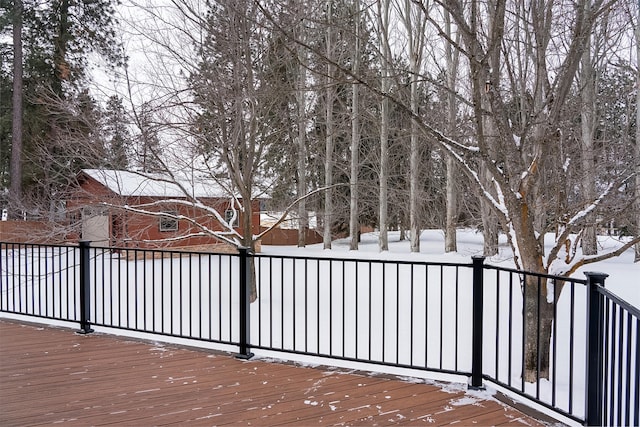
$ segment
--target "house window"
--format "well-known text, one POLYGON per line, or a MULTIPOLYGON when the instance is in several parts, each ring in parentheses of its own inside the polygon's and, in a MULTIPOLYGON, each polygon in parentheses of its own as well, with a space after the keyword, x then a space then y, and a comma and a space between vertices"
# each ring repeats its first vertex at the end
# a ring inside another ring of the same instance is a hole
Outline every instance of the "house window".
POLYGON ((238 217, 234 218, 234 213, 238 212, 231 209, 227 209, 225 212, 225 220, 230 227, 237 227, 238 222, 237 218, 238 217))
MULTIPOLYGON (((176 231, 178 230, 178 220, 173 217, 167 216, 160 217, 159 228, 161 232, 176 231)), ((171 215, 177 215, 177 212, 166 212, 166 214, 171 215)))

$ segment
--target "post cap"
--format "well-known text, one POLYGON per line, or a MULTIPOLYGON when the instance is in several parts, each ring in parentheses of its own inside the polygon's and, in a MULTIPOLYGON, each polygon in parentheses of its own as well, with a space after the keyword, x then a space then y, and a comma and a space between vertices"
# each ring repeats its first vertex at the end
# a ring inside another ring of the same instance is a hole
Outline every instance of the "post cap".
POLYGON ((584 272, 585 276, 593 282, 600 283, 604 283, 605 279, 610 276, 609 275, 605 273, 599 272, 586 271, 588 272, 584 272))

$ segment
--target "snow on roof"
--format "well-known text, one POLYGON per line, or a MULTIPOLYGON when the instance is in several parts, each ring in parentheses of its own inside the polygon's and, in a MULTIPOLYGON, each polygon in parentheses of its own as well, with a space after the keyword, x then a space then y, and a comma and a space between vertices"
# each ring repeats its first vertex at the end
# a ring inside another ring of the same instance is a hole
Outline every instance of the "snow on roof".
POLYGON ((214 180, 198 178, 193 179, 179 178, 174 180, 166 175, 104 169, 83 169, 82 173, 90 177, 120 196, 171 198, 183 198, 188 196, 198 198, 216 198, 229 197, 229 192, 214 180), (186 194, 180 186, 186 190, 186 194))
MULTIPOLYGON (((282 216, 284 212, 262 211, 260 217, 260 225, 266 227, 272 227, 282 216)), ((279 224, 278 228, 285 229, 297 229, 299 224, 297 214, 292 212, 288 214, 284 220, 279 224)), ((317 217, 315 212, 312 211, 307 213, 307 224, 311 229, 317 228, 317 217)))

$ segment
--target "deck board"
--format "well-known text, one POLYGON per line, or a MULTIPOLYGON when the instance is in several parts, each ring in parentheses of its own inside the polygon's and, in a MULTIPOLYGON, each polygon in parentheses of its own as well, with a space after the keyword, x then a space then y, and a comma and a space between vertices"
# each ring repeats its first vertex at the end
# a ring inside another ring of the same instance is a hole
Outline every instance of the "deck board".
POLYGON ((0 323, 0 426, 48 425, 61 422, 67 425, 418 425, 518 425, 539 426, 543 423, 491 398, 459 392, 447 392, 436 386, 392 378, 328 368, 313 368, 262 360, 241 361, 227 354, 100 334, 79 335, 67 329, 20 323, 2 319, 0 323))

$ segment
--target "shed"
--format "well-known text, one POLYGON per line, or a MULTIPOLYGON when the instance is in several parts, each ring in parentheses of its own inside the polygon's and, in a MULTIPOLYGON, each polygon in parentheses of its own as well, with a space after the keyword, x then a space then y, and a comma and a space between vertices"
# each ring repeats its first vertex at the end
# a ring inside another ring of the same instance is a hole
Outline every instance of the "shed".
MULTIPOLYGON (((224 231, 223 225, 208 209, 215 209, 227 222, 233 219, 233 226, 238 227, 242 220, 240 212, 232 207, 234 198, 217 180, 201 178, 179 177, 130 171, 103 169, 82 169, 77 176, 78 186, 67 202, 67 211, 71 221, 79 225, 79 237, 83 240, 90 240, 97 246, 152 248, 208 246, 221 243, 218 239, 203 232, 199 225, 214 231, 224 231), (176 214, 190 219, 175 219, 176 214)), ((259 234, 260 200, 252 200, 252 214, 253 234, 259 234)))

